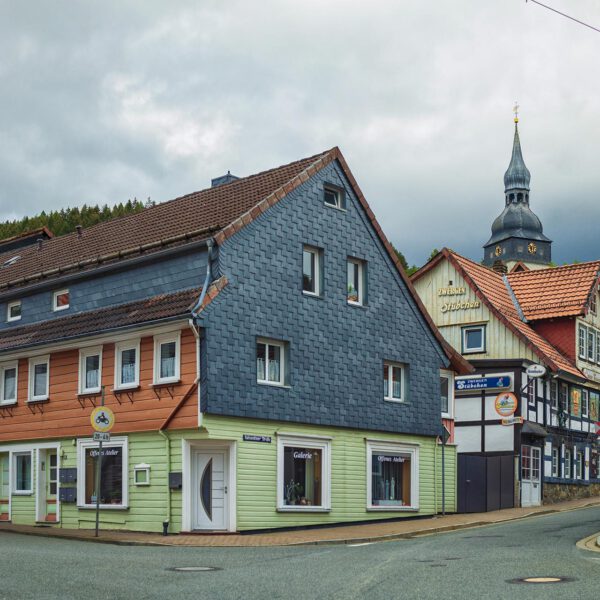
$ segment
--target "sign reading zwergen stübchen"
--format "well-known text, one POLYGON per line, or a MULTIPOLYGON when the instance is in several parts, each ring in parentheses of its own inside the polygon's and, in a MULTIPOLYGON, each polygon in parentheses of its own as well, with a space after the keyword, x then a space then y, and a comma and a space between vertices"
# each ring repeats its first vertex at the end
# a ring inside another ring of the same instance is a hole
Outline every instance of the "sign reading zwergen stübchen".
POLYGON ((455 390, 461 392, 494 391, 500 391, 510 389, 512 383, 510 375, 503 375, 501 376, 488 377, 466 378, 467 379, 457 378, 455 381, 455 390))

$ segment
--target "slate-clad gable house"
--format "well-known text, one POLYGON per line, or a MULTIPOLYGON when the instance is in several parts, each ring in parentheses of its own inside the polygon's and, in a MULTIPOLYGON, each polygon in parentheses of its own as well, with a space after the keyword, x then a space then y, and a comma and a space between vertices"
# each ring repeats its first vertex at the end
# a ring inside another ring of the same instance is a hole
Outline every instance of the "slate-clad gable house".
POLYGON ((230 175, 214 180, 212 188, 146 209, 141 213, 6 251, 0 257, 0 309, 6 316, 0 325, 0 519, 20 523, 44 522, 57 527, 91 527, 96 499, 101 496, 101 527, 154 531, 233 531, 432 514, 441 509, 443 478, 447 511, 455 509, 455 452, 452 443, 445 448, 446 475, 442 478, 441 454, 442 410, 448 429, 452 430, 454 373, 467 374, 473 369, 440 336, 398 263, 394 253, 337 147, 321 154, 242 179, 230 175), (93 477, 99 448, 91 438, 90 414, 103 398, 117 420, 103 451, 102 484, 96 491, 93 477))

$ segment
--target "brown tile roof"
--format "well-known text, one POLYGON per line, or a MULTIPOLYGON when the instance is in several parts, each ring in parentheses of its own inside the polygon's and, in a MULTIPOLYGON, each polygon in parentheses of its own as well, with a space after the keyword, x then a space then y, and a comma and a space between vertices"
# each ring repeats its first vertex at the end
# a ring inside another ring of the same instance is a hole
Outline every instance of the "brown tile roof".
POLYGON ((585 313, 590 296, 596 285, 600 271, 600 261, 589 262, 539 270, 513 273, 508 275, 508 279, 526 319, 533 320, 581 315, 585 313))
POLYGON ((41 252, 36 245, 0 254, 0 265, 17 254, 21 257, 14 264, 0 268, 0 291, 9 285, 23 285, 41 278, 39 274, 44 272, 46 277, 57 276, 64 272, 92 268, 102 262, 117 260, 138 254, 159 250, 164 246, 161 241, 169 243, 184 243, 189 240, 206 238, 234 222, 260 204, 263 200, 276 194, 280 198, 292 188, 290 182, 332 151, 328 151, 295 162, 240 179, 230 183, 196 192, 149 208, 139 213, 118 218, 83 229, 80 238, 77 232, 43 241, 41 252), (99 262, 98 257, 105 257, 99 262), (152 244, 150 248, 143 247, 152 244))
POLYGON ((79 337, 127 326, 146 323, 189 314, 194 302, 201 292, 197 289, 189 289, 170 294, 164 294, 143 300, 55 319, 0 331, 0 352, 79 337))
POLYGON ((575 364, 520 318, 519 314, 501 275, 450 250, 444 248, 432 261, 415 274, 417 279, 432 268, 431 263, 438 263, 445 258, 453 264, 473 289, 475 293, 497 318, 520 339, 544 362, 554 370, 560 370, 579 377, 584 377, 575 364))

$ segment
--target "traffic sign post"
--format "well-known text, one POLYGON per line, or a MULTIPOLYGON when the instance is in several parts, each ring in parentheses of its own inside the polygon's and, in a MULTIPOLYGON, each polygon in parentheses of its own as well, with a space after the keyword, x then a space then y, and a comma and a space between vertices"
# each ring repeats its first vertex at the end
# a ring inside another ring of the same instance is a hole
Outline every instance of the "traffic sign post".
POLYGON ((93 435, 93 440, 99 442, 95 479, 96 506, 95 537, 99 536, 99 519, 101 491, 101 476, 103 449, 103 442, 110 442, 110 431, 113 427, 115 422, 115 417, 112 411, 104 406, 105 402, 105 386, 101 387, 101 403, 100 407, 95 408, 90 417, 92 427, 95 431, 93 435))

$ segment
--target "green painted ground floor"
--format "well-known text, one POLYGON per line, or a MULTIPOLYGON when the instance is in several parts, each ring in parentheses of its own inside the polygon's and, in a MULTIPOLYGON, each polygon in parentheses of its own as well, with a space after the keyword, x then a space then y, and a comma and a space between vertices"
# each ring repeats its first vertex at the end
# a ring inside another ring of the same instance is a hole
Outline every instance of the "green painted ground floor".
MULTIPOLYGON (((100 528, 160 532, 166 522, 170 533, 185 531, 237 531, 431 515, 442 511, 443 496, 447 513, 456 511, 456 454, 454 446, 440 447, 435 438, 204 415, 200 429, 113 435, 101 453, 100 528)), ((93 528, 97 496, 95 477, 100 448, 90 438, 0 444, 0 519, 19 524, 42 523, 52 527, 93 528)))

